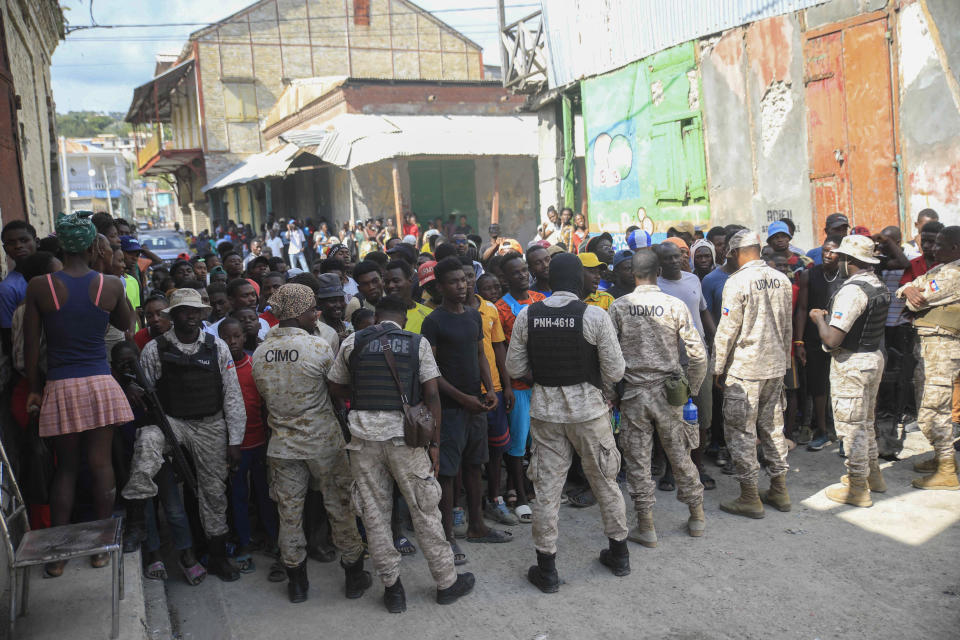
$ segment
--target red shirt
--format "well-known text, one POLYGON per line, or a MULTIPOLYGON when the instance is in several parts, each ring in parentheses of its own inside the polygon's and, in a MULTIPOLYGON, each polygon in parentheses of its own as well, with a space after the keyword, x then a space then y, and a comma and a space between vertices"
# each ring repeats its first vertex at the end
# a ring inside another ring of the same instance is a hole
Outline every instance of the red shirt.
POLYGON ((262 416, 262 408, 263 402, 252 375, 252 358, 245 353, 243 360, 235 362, 238 378, 244 400, 247 419, 244 439, 240 446, 242 450, 252 449, 266 444, 266 433, 262 416))
MULTIPOLYGON (((503 297, 495 303, 507 343, 509 344, 516 316, 510 306, 503 297)), ((544 300, 547 296, 533 290, 528 290, 528 297, 516 301, 521 305, 526 306, 544 300)), ((512 388, 522 390, 531 388, 524 383, 517 380, 512 380, 512 388)))
POLYGON ((925 258, 922 255, 911 260, 910 265, 904 272, 899 284, 902 286, 908 284, 919 276, 923 275, 931 268, 939 263, 935 262, 928 268, 925 258))
POLYGON ((144 348, 153 338, 150 334, 149 327, 143 327, 145 328, 138 330, 134 336, 134 341, 140 350, 141 352, 144 348))
POLYGON ((260 314, 259 318, 267 322, 271 328, 277 325, 279 321, 274 315, 271 311, 267 310, 260 314))

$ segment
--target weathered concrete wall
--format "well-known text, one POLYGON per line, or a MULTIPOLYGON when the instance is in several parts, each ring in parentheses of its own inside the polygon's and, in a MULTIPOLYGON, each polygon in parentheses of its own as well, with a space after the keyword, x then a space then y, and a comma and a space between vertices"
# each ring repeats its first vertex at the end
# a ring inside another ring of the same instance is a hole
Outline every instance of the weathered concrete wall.
POLYGON ((807 162, 806 114, 804 110, 802 36, 796 14, 790 14, 753 23, 700 42, 701 72, 711 208, 711 225, 739 223, 761 232, 773 221, 786 217, 793 219, 798 229, 795 244, 809 247, 814 241, 807 162))
POLYGON ((807 29, 812 29, 841 21, 863 13, 885 9, 889 0, 833 0, 831 1, 805 10, 805 17, 807 29))
MULTIPOLYGON (((27 220, 35 227, 41 238, 52 232, 53 212, 63 209, 57 146, 52 137, 55 107, 51 87, 50 70, 51 58, 60 38, 61 28, 59 10, 56 2, 23 2, 15 0, 0 0, 0 5, 4 18, 4 37, 15 92, 20 101, 16 116, 20 128, 12 134, 17 137, 25 195, 27 220)), ((3 222, 8 222, 8 214, 3 212, 3 222)), ((15 179, 4 175, 3 179, 15 179)))
POLYGON ((928 13, 932 18, 951 74, 956 82, 960 85, 960 27, 960 4, 954 0, 925 0, 928 13))
MULTIPOLYGON (((922 208, 936 209, 945 224, 960 224, 960 113, 960 99, 944 65, 948 61, 940 39, 934 37, 921 3, 915 2, 903 7, 899 15, 898 34, 900 65, 900 122, 905 180, 906 214, 911 221, 922 208)), ((935 2, 929 4, 937 9, 936 30, 941 37, 949 33, 949 41, 953 47, 960 28, 960 13, 955 2, 949 12, 935 2)))

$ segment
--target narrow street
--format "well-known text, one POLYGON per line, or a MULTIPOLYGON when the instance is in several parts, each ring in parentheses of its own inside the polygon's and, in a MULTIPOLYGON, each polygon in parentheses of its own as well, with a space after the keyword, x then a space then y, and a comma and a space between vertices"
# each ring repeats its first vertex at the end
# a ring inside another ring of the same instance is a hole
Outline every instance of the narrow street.
POLYGON ((287 603, 285 584, 267 582, 268 558, 257 555, 257 571, 230 585, 210 576, 196 589, 175 578, 166 583, 173 629, 184 640, 336 637, 341 638, 416 637, 425 639, 484 638, 560 640, 577 638, 768 639, 923 638, 933 640, 956 638, 960 624, 960 571, 956 553, 960 545, 960 492, 924 492, 910 488, 912 456, 929 451, 921 433, 911 433, 900 462, 882 464, 889 488, 887 494, 874 494, 874 508, 862 509, 837 505, 824 497, 822 490, 843 473, 836 444, 814 454, 801 447, 791 453, 788 485, 795 508, 788 514, 768 509, 764 520, 749 520, 720 512, 716 504, 735 492, 735 481, 712 468, 719 487, 706 493, 707 532, 701 540, 689 538, 683 529, 687 510, 670 494, 658 491, 655 515, 660 545, 652 550, 630 543, 632 575, 618 580, 597 562, 596 555, 604 543, 597 507, 582 510, 562 507, 558 568, 565 583, 557 594, 543 595, 525 581, 525 573, 535 557, 528 526, 513 526, 514 541, 504 545, 462 545, 470 561, 462 569, 475 572, 478 581, 474 593, 448 608, 435 605, 432 583, 421 553, 403 561, 403 577, 409 608, 403 615, 387 615, 381 603, 382 587, 377 580, 361 600, 344 601, 341 568, 309 561, 310 599, 300 606, 287 603))

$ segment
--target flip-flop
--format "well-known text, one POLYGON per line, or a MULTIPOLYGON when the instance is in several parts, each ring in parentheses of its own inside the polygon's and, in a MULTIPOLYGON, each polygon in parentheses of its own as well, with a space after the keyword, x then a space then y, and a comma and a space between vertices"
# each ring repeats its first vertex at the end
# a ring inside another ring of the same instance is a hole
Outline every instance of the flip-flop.
POLYGON ((700 471, 699 477, 702 484, 705 490, 712 490, 716 488, 716 481, 704 471, 700 471))
POLYGON ((250 554, 248 553, 236 557, 235 560, 237 562, 240 573, 247 574, 255 572, 255 564, 250 554))
POLYGON ((178 563, 188 584, 192 586, 195 586, 201 583, 207 575, 206 569, 198 562, 188 568, 180 559, 178 563))
POLYGON ((514 512, 517 516, 520 522, 528 524, 532 523, 532 511, 528 504, 518 505, 514 510, 514 512))
POLYGON ((416 554, 417 550, 407 537, 402 535, 394 540, 394 544, 396 549, 404 556, 416 554))
POLYGON ((596 504, 597 502, 595 497, 590 489, 585 489, 578 492, 568 492, 567 495, 570 507, 583 508, 587 508, 596 504))
POLYGON ((283 582, 287 580, 286 570, 280 561, 275 561, 270 567, 268 575, 268 582, 283 582))
POLYGON ((676 490, 675 481, 671 478, 665 476, 659 480, 657 484, 657 488, 662 491, 666 491, 668 492, 676 490))
POLYGON ((517 492, 513 489, 509 489, 504 497, 504 499, 508 507, 513 508, 517 503, 517 492))
POLYGON ((163 561, 157 561, 148 565, 148 566, 144 572, 144 576, 149 579, 163 581, 167 579, 168 575, 163 561))
POLYGON ((467 559, 466 556, 456 542, 452 542, 450 545, 454 555, 454 562, 455 566, 461 566, 467 563, 467 559))
POLYGON ((510 532, 492 529, 489 529, 486 535, 479 537, 473 537, 467 536, 466 541, 472 543, 505 543, 512 540, 512 535, 510 532))

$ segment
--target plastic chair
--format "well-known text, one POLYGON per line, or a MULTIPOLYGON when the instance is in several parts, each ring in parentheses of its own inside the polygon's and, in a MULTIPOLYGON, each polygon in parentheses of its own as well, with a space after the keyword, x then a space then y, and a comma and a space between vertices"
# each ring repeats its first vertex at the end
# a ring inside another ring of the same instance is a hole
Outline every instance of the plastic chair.
POLYGON ((46 563, 107 553, 111 554, 112 570, 112 617, 111 638, 119 637, 119 601, 124 598, 122 538, 122 518, 115 518, 61 526, 38 530, 30 530, 27 513, 27 509, 4 448, 0 441, 0 525, 8 558, 10 605, 9 636, 13 639, 17 615, 26 615, 29 590, 29 567, 46 563), (18 581, 22 589, 19 612, 17 610, 17 593, 18 581))

